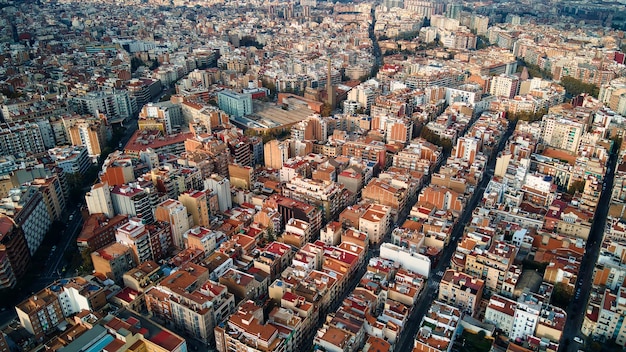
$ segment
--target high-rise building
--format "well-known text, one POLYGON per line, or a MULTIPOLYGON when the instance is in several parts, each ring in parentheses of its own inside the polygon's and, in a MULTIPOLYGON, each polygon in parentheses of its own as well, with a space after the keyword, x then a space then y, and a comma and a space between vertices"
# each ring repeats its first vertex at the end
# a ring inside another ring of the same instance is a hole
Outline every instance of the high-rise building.
POLYGON ((128 91, 122 90, 118 90, 113 92, 90 92, 83 96, 72 98, 71 103, 78 114, 90 114, 97 117, 101 113, 106 115, 108 122, 120 122, 125 120, 131 118, 133 113, 138 109, 130 97, 128 91))
POLYGON ((170 224, 165 222, 160 222, 144 225, 141 219, 134 217, 127 223, 121 226, 116 229, 116 241, 132 248, 136 263, 141 263, 147 260, 152 260, 157 261, 166 257, 171 250, 172 240, 170 224))
POLYGON ((413 132, 413 121, 409 119, 393 119, 387 121, 386 128, 386 134, 385 134, 387 142, 394 142, 407 143, 411 140, 413 132))
POLYGON ((185 207, 192 217, 194 226, 200 226, 209 227, 210 223, 208 203, 207 195, 205 191, 192 190, 183 193, 177 198, 185 207))
POLYGON ((118 186, 132 182, 135 180, 134 170, 132 160, 129 158, 117 158, 111 153, 103 165, 100 172, 100 180, 107 183, 110 186, 118 186))
POLYGON ((32 186, 28 187, 18 188, 12 189, 9 193, 9 197, 4 199, 0 207, 0 213, 11 216, 17 225, 22 229, 31 255, 35 253, 41 244, 53 220, 43 199, 43 197, 36 187, 32 186))
POLYGON ((85 197, 87 206, 90 214, 96 214, 100 213, 104 214, 107 218, 113 218, 115 215, 109 187, 107 183, 103 182, 104 183, 97 183, 92 186, 90 191, 86 193, 85 197))
POLYGON ((474 14, 471 16, 470 23, 470 29, 475 31, 477 35, 484 35, 487 33, 489 22, 489 18, 486 16, 478 15, 474 14))
POLYGON ((403 0, 384 0, 383 3, 383 5, 389 9, 394 8, 402 8, 404 7, 404 3, 403 0))
POLYGON ((316 114, 309 117, 305 120, 310 127, 312 131, 313 139, 321 143, 326 143, 328 136, 328 129, 329 129, 327 120, 323 117, 317 114, 316 114))
POLYGON ((230 153, 234 158, 235 163, 245 166, 252 166, 252 150, 251 146, 246 139, 240 138, 228 142, 230 153))
POLYGON ((100 116, 93 118, 65 119, 68 133, 73 146, 83 145, 87 148, 88 154, 92 157, 96 157, 100 155, 107 139, 106 125, 100 116))
POLYGON ((73 174, 84 175, 93 164, 85 146, 71 146, 69 147, 56 147, 48 150, 48 153, 51 159, 55 162, 57 166, 63 169, 64 173, 73 174))
POLYGON ((4 215, 0 215, 0 288, 5 288, 14 287, 17 281, 25 272, 30 259, 30 254, 23 231, 15 223, 10 217, 4 215))
POLYGON ((265 144, 264 149, 264 157, 265 167, 274 169, 276 170, 280 170, 285 162, 289 159, 289 142, 285 141, 272 140, 265 144))
POLYGON ((541 123, 542 125, 542 130, 541 141, 545 144, 552 147, 566 150, 572 152, 577 152, 584 132, 586 129, 586 124, 572 119, 570 119, 557 115, 548 114, 544 116, 541 123))
POLYGON ((342 210, 345 205, 344 189, 343 185, 330 181, 318 181, 298 176, 288 178, 281 193, 285 196, 320 207, 324 213, 325 221, 329 221, 342 210))
POLYGON ((473 137, 461 137, 457 139, 457 144, 455 150, 455 158, 463 160, 467 162, 471 165, 474 161, 479 151, 480 147, 480 139, 473 137))
POLYGON ((123 214, 138 217, 145 223, 150 223, 154 222, 154 215, 152 210, 158 202, 157 191, 151 181, 143 181, 138 184, 133 183, 128 185, 116 186, 111 189, 111 198, 115 214, 123 214))
POLYGON ((520 82, 519 77, 512 75, 503 74, 501 75, 493 77, 490 84, 490 90, 489 92, 491 95, 504 97, 509 98, 513 98, 518 94, 520 82))
POLYGON ((31 185, 37 188, 42 195, 45 204, 52 220, 60 220, 66 208, 66 200, 65 195, 59 176, 55 174, 54 176, 43 178, 38 178, 34 179, 31 185))
POLYGON ((42 153, 46 151, 44 141, 39 127, 37 124, 25 123, 2 123, 0 126, 0 153, 3 155, 13 155, 22 153, 31 154, 42 153))
MULTIPOLYGON (((440 13, 442 11, 436 11, 435 5, 436 5, 434 1, 412 0, 404 0, 404 9, 411 11, 423 16, 425 18, 430 18, 432 15, 440 13)), ((443 5, 442 3, 438 5, 443 5)))
POLYGON ((459 20, 461 16, 461 12, 463 7, 462 4, 458 3, 448 3, 446 6, 446 17, 459 20))
POLYGON ((131 97, 134 97, 138 106, 142 106, 158 96, 162 91, 162 85, 160 80, 156 79, 144 78, 138 79, 131 79, 127 84, 126 88, 129 92, 131 97))
POLYGON ((353 88, 348 92, 348 100, 357 102, 359 106, 368 111, 375 102, 376 98, 379 94, 378 87, 378 82, 371 80, 370 81, 364 82, 353 88))
POLYGON ((205 180, 205 189, 211 190, 211 193, 215 193, 217 195, 220 211, 223 212, 231 208, 232 208, 232 201, 230 189, 230 182, 228 178, 225 178, 216 174, 212 174, 209 178, 205 180))
POLYGON ((187 209, 180 200, 168 199, 157 205, 155 212, 155 217, 157 221, 166 222, 170 224, 173 242, 176 247, 180 248, 184 248, 184 233, 188 231, 192 225, 189 222, 190 217, 189 217, 187 209))

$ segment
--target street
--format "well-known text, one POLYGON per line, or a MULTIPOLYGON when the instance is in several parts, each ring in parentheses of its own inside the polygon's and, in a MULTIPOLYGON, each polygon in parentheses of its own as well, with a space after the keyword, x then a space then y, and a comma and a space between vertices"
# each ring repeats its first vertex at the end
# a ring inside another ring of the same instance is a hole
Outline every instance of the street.
POLYGON ((485 171, 485 175, 477 186, 477 191, 473 193, 468 203, 465 207, 462 214, 459 218, 451 234, 451 242, 445 247, 438 263, 434 268, 431 268, 431 274, 421 298, 415 306, 412 311, 405 328, 396 346, 398 351, 410 351, 413 347, 413 341, 419 328, 419 324, 437 296, 437 290, 444 272, 448 266, 452 256, 456 250, 458 242, 461 238, 466 225, 470 220, 474 209, 483 196, 482 192, 490 180, 494 170, 496 161, 497 154, 503 149, 511 135, 515 129, 516 123, 512 121, 499 142, 498 147, 490 158, 485 171))
MULTIPOLYGON (((32 268, 40 268, 38 276, 31 282, 27 289, 20 293, 21 297, 16 297, 12 305, 17 304, 31 295, 31 294, 39 291, 60 277, 73 276, 68 272, 61 272, 62 268, 67 265, 66 260, 65 251, 69 248, 71 243, 75 241, 78 234, 82 228, 82 218, 79 213, 77 204, 67 210, 65 216, 67 221, 69 214, 73 214, 72 220, 66 222, 66 227, 63 231, 60 241, 54 246, 44 263, 38 263, 30 262, 32 268)), ((4 311, 0 312, 0 327, 4 327, 17 316, 14 307, 10 306, 4 311)))
POLYGON ((580 290, 581 294, 571 300, 567 310, 567 319, 563 331, 559 351, 564 352, 575 352, 585 347, 573 340, 576 336, 585 340, 585 338, 580 331, 586 310, 586 306, 592 282, 593 270, 599 254, 608 213, 613 185, 617 156, 616 152, 612 152, 607 163, 608 172, 605 178, 606 186, 602 191, 586 246, 586 250, 582 260, 578 278, 578 282, 575 290, 580 290))
POLYGON ((46 265, 47 271, 38 279, 41 280, 48 279, 48 281, 58 277, 59 275, 63 275, 59 268, 65 266, 65 253, 71 243, 75 241, 82 227, 82 218, 79 213, 79 209, 75 208, 72 212, 72 219, 65 225, 67 226, 64 232, 64 235, 60 243, 56 245, 54 250, 52 250, 46 265))

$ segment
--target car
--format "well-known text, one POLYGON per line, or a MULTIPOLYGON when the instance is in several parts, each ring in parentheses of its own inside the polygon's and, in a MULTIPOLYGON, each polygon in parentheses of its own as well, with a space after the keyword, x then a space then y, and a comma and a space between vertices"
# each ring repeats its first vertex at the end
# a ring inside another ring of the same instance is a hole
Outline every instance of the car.
POLYGON ((573 339, 576 343, 583 344, 584 342, 580 337, 576 336, 573 339))

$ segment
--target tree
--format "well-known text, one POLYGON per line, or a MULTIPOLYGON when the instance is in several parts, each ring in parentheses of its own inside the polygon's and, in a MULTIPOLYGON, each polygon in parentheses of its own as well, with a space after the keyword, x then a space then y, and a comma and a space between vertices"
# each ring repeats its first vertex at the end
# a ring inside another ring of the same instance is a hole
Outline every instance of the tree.
POLYGON ((522 263, 524 269, 527 269, 534 270, 542 274, 545 273, 545 270, 549 263, 547 262, 539 262, 532 260, 528 259, 524 259, 522 263))
POLYGON ((140 58, 136 57, 132 57, 131 60, 131 73, 134 73, 138 68, 142 66, 146 66, 146 65, 140 58))
POLYGON ((611 139, 614 145, 615 150, 620 150, 623 141, 623 137, 619 136, 615 135, 617 136, 613 136, 609 139, 611 139))
POLYGON ((449 153, 452 149, 452 141, 447 138, 442 138, 435 133, 427 127, 424 127, 421 132, 419 136, 438 146, 442 147, 445 153, 449 153))
POLYGON ((583 93, 586 93, 592 96, 597 98, 599 93, 599 89, 595 84, 585 83, 581 80, 571 77, 567 77, 562 77, 561 81, 561 85, 566 89, 567 93, 573 96, 577 96, 583 93))
POLYGON ((552 304, 563 309, 567 309, 567 307, 571 300, 573 295, 573 287, 569 285, 559 282, 554 287, 552 298, 552 304))
POLYGON ((270 90, 270 97, 273 98, 276 96, 276 85, 270 80, 266 78, 263 78, 262 81, 262 86, 270 90))
POLYGON ((276 236, 274 232, 274 229, 270 227, 270 228, 267 229, 267 238, 268 242, 272 242, 276 240, 276 236))
POLYGON ((370 77, 370 76, 366 74, 361 76, 357 79, 361 82, 364 82, 368 80, 370 77))
POLYGON ((321 111, 321 116, 326 117, 330 116, 332 112, 332 108, 328 103, 324 103, 322 106, 321 111))
POLYGON ((567 193, 574 195, 574 194, 579 193, 583 191, 585 186, 585 180, 575 180, 571 182, 569 187, 567 193))
POLYGON ((91 257, 92 249, 88 247, 88 248, 82 250, 80 253, 82 260, 81 268, 84 273, 91 273, 94 269, 92 259, 91 257))
POLYGON ((528 111, 522 111, 515 113, 507 113, 507 118, 511 121, 518 120, 531 122, 540 121, 545 114, 547 114, 547 110, 545 109, 541 109, 535 113, 528 111))
POLYGON ((152 70, 153 70, 157 69, 160 65, 159 61, 155 59, 151 61, 149 69, 152 70))
POLYGON ((516 71, 521 72, 525 66, 529 74, 530 78, 538 77, 544 79, 552 79, 553 77, 552 73, 542 68, 535 64, 529 63, 522 59, 518 59, 518 67, 516 71))

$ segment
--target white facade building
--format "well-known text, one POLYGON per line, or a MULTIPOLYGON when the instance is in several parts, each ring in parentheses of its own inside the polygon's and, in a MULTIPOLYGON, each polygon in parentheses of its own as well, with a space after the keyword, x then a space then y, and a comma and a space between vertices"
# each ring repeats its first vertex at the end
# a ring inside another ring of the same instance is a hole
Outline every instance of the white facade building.
POLYGON ((380 257, 384 259, 392 260, 397 263, 399 263, 402 267, 406 269, 427 277, 429 276, 431 265, 430 259, 422 254, 411 252, 403 248, 390 243, 383 243, 380 247, 380 257))

